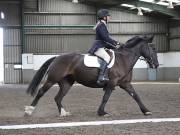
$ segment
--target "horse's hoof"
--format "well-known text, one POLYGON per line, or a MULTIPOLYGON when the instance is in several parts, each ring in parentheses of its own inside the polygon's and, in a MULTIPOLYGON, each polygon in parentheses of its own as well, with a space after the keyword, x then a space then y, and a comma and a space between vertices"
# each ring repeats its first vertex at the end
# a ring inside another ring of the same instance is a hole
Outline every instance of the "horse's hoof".
POLYGON ((98 115, 101 116, 107 116, 110 115, 106 112, 98 112, 98 115))
POLYGON ((60 117, 64 117, 71 116, 71 113, 69 112, 67 112, 63 114, 60 114, 60 117))
POLYGON ((152 115, 152 112, 145 112, 144 114, 145 116, 152 115))
POLYGON ((25 113, 24 116, 31 116, 31 115, 35 109, 35 107, 31 106, 25 106, 25 111, 24 109, 25 113))
POLYGON ((61 108, 60 118, 61 117, 70 116, 71 115, 70 112, 66 112, 64 108, 61 108))
POLYGON ((103 116, 104 117, 110 117, 112 115, 108 113, 103 116))

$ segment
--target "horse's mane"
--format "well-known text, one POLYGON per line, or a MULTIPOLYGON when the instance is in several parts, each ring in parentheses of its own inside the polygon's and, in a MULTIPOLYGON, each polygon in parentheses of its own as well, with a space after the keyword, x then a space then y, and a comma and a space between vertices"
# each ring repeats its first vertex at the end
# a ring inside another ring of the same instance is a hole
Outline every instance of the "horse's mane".
POLYGON ((131 48, 138 44, 143 38, 139 36, 134 36, 134 37, 130 39, 124 44, 123 48, 131 48))

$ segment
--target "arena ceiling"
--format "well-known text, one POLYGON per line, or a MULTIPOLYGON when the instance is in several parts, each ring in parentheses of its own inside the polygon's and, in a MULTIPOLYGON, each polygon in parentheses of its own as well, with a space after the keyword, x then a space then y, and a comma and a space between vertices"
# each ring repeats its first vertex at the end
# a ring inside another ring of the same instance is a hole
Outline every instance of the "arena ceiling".
POLYGON ((97 6, 102 7, 102 6, 107 8, 110 7, 117 7, 126 10, 139 13, 140 15, 145 14, 155 15, 159 15, 174 19, 180 20, 180 0, 71 0, 72 1, 78 2, 81 3, 92 4, 97 6))

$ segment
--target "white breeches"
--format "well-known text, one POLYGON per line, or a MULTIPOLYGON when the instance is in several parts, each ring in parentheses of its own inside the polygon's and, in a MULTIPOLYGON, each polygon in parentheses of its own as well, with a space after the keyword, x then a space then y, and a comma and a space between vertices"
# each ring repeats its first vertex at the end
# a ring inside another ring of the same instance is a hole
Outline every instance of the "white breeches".
POLYGON ((101 58, 108 63, 110 62, 110 57, 108 53, 106 52, 104 48, 99 48, 94 54, 99 57, 101 58))

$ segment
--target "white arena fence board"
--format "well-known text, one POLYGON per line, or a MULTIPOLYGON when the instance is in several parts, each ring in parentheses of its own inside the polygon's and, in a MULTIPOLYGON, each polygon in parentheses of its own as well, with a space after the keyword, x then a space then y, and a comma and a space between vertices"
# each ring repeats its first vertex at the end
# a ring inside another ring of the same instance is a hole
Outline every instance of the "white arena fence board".
MULTIPOLYGON (((29 69, 38 70, 45 61, 52 57, 56 56, 58 55, 40 55, 26 54, 22 54, 22 68, 25 69, 29 69)), ((161 67, 180 67, 180 62, 179 60, 180 56, 180 52, 170 52, 166 53, 158 53, 158 58, 160 66, 161 67)), ((135 68, 147 68, 147 65, 145 61, 140 60, 139 59, 134 67, 135 68)))

